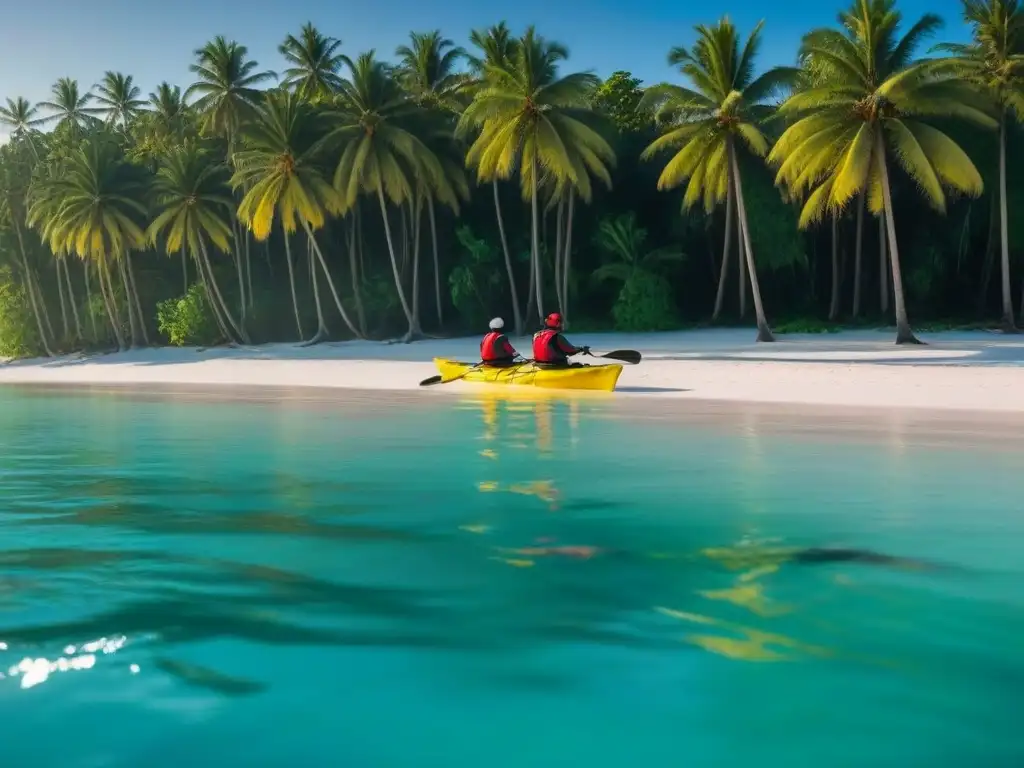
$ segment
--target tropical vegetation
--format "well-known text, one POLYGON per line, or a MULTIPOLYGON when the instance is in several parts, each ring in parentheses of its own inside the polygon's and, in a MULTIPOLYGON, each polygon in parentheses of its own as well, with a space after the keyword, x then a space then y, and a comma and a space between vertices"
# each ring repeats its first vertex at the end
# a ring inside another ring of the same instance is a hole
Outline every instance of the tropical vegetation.
POLYGON ((309 23, 284 36, 279 51, 286 65, 278 75, 261 65, 240 42, 219 36, 194 52, 193 83, 162 83, 146 95, 130 74, 108 71, 94 88, 64 77, 38 105, 16 94, 0 105, 0 126, 9 139, 0 149, 0 356, 117 349, 160 343, 199 344, 417 338, 479 331, 489 316, 506 315, 522 333, 557 308, 576 329, 658 330, 702 323, 757 325, 757 340, 772 341, 772 325, 813 330, 841 323, 895 325, 897 343, 917 343, 912 323, 987 323, 1015 333, 1024 308, 1024 16, 1018 0, 962 0, 972 37, 965 45, 936 41, 942 20, 931 14, 904 20, 894 0, 853 0, 832 26, 807 32, 791 67, 764 68, 759 55, 766 28, 740 30, 727 18, 695 28, 691 43, 668 50, 665 82, 645 85, 625 70, 604 78, 572 68, 568 48, 531 27, 513 31, 504 23, 474 31, 463 46, 435 30, 415 32, 389 58, 374 51, 356 52, 309 23))

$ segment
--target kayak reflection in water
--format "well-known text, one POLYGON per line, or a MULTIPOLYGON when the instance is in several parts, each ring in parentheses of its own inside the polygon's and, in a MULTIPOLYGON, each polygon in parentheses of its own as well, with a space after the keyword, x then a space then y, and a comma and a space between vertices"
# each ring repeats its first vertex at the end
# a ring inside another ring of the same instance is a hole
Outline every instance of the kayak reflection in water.
MULTIPOLYGON (((727 565, 739 568, 761 567, 782 564, 788 562, 805 565, 855 562, 874 565, 881 565, 908 570, 929 571, 941 570, 944 566, 915 559, 887 555, 863 549, 847 548, 783 548, 763 549, 744 547, 740 549, 709 549, 702 551, 702 555, 727 565)), ((626 550, 583 545, 556 545, 527 547, 501 550, 507 554, 533 558, 550 557, 578 560, 589 560, 599 556, 636 557, 637 553, 626 550)), ((656 555, 657 559, 667 559, 656 555)), ((688 559, 694 555, 684 555, 688 559)), ((549 541, 541 539, 538 543, 549 541)))
POLYGON ((480 347, 481 362, 485 367, 508 367, 513 365, 518 354, 503 331, 504 323, 503 318, 497 317, 490 321, 489 330, 481 342, 480 347))
POLYGON ((533 336, 533 359, 539 365, 550 368, 582 366, 582 363, 570 364, 568 358, 573 355, 590 353, 589 347, 576 347, 567 340, 562 333, 563 325, 563 320, 560 313, 552 313, 544 320, 544 327, 533 336))

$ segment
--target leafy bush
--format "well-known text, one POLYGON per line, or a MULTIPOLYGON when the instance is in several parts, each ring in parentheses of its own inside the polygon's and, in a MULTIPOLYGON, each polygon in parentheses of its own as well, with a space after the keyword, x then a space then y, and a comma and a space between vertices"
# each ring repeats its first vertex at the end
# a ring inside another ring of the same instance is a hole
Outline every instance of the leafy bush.
POLYGON ((616 331, 642 331, 665 330, 672 328, 677 324, 677 313, 671 287, 666 279, 653 273, 642 270, 636 270, 626 279, 612 308, 616 331))
POLYGON ((220 336, 212 309, 208 302, 205 289, 200 284, 193 284, 184 296, 159 302, 157 306, 158 329, 167 337, 171 344, 179 346, 192 345, 200 346, 215 343, 220 336))
POLYGON ((453 304, 461 317, 471 327, 484 326, 495 311, 495 306, 501 306, 500 293, 502 276, 504 272, 497 250, 486 241, 475 236, 469 226, 460 226, 456 232, 457 238, 463 249, 463 258, 450 274, 449 285, 453 304))
POLYGON ((612 308, 616 330, 639 331, 662 330, 673 327, 677 321, 677 309, 670 284, 658 271, 683 260, 684 256, 673 248, 662 248, 645 251, 647 231, 637 225, 634 214, 630 213, 615 219, 605 219, 600 222, 595 240, 596 245, 614 259, 596 270, 592 276, 595 281, 617 281, 623 284, 612 308))
POLYGON ((23 286, 14 279, 9 267, 5 267, 0 270, 0 358, 15 358, 36 356, 43 352, 28 296, 23 286))

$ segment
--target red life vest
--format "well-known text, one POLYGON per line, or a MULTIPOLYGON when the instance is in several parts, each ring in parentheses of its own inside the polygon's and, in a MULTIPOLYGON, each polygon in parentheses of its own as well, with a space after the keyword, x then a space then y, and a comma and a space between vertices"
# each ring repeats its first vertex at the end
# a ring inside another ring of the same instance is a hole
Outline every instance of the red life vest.
POLYGON ((483 339, 480 346, 481 361, 485 363, 492 362, 505 362, 511 360, 513 356, 508 353, 507 348, 507 340, 504 334, 496 331, 490 331, 483 339))
POLYGON ((567 361, 567 356, 558 346, 557 338, 559 334, 559 330, 545 328, 535 334, 533 338, 533 356, 535 361, 541 363, 561 363, 567 361))

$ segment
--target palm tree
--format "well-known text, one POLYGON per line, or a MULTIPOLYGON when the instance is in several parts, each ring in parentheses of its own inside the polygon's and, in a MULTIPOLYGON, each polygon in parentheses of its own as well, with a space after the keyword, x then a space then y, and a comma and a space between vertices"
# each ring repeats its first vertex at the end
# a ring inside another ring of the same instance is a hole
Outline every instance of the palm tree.
POLYGON ((248 58, 248 49, 234 41, 228 41, 224 36, 218 36, 203 47, 193 51, 197 61, 189 67, 198 79, 185 92, 185 99, 198 96, 193 105, 202 116, 204 130, 227 139, 229 143, 229 153, 233 153, 236 133, 243 120, 254 117, 263 95, 257 87, 276 77, 272 71, 258 71, 258 62, 248 58))
POLYGON ((38 288, 28 256, 25 240, 24 226, 26 215, 27 186, 29 175, 26 171, 26 162, 17 143, 13 143, 0 148, 0 221, 9 223, 15 234, 25 290, 28 297, 40 342, 46 355, 52 357, 54 353, 44 324, 46 308, 38 288))
MULTIPOLYGON (((649 88, 642 102, 642 108, 657 108, 657 122, 668 129, 646 149, 642 156, 647 159, 667 149, 676 150, 657 181, 659 190, 673 189, 687 183, 683 201, 684 210, 700 202, 708 214, 722 201, 735 202, 741 248, 750 282, 755 309, 759 341, 772 342, 774 338, 764 313, 745 207, 738 155, 744 148, 758 158, 764 157, 768 150, 768 141, 757 125, 772 113, 763 103, 794 78, 794 70, 776 67, 755 77, 755 60, 760 47, 762 22, 754 28, 742 48, 736 27, 726 17, 713 26, 696 26, 698 39, 691 49, 676 47, 668 54, 669 65, 678 66, 693 88, 666 83, 649 88)), ((727 206, 726 243, 728 247, 731 208, 727 206)), ((743 265, 741 261, 741 293, 743 289, 743 265)), ((724 265, 720 288, 725 276, 724 265)))
MULTIPOLYGON (((513 53, 518 42, 511 34, 504 21, 485 30, 472 30, 470 40, 480 52, 480 56, 465 54, 474 76, 467 86, 466 92, 472 93, 484 88, 486 70, 496 68, 501 69, 510 66, 513 53)), ((522 312, 520 306, 510 251, 507 240, 500 202, 499 189, 499 180, 496 175, 491 181, 493 197, 499 232, 510 288, 514 317, 515 334, 520 336, 524 331, 522 312)))
POLYGON ((952 44, 936 46, 956 57, 953 61, 957 71, 973 86, 984 92, 996 107, 999 124, 999 195, 1002 295, 1002 325, 1007 332, 1017 331, 1011 293, 1006 182, 1006 138, 1009 119, 1012 115, 1020 122, 1024 122, 1024 11, 1017 0, 963 0, 963 17, 972 28, 972 42, 966 45, 952 44))
POLYGON ((806 227, 833 212, 841 211, 850 200, 864 192, 870 212, 884 215, 893 277, 898 344, 920 344, 910 327, 907 317, 895 230, 887 156, 891 152, 933 208, 944 213, 946 204, 944 188, 974 196, 981 194, 983 181, 970 159, 950 137, 922 120, 938 117, 964 118, 984 127, 996 127, 977 91, 948 71, 928 61, 914 62, 912 55, 923 39, 941 24, 937 16, 924 14, 901 38, 896 33, 902 18, 891 0, 855 0, 851 8, 840 16, 842 30, 818 29, 804 36, 801 59, 823 62, 823 84, 794 93, 780 108, 780 114, 795 120, 782 134, 768 158, 779 167, 777 181, 798 196, 809 192, 800 217, 800 227, 806 227))
POLYGON ((615 259, 605 264, 594 272, 593 279, 600 280, 613 279, 625 283, 640 272, 656 274, 659 265, 679 263, 684 257, 677 248, 668 247, 645 250, 648 232, 638 225, 633 211, 613 219, 602 219, 599 223, 594 239, 597 246, 615 259))
MULTIPOLYGON (((425 110, 435 110, 443 115, 456 115, 462 108, 467 76, 456 71, 459 61, 465 57, 465 51, 441 35, 439 29, 424 33, 410 32, 410 44, 400 46, 395 50, 399 61, 397 72, 400 82, 410 96, 425 110)), ((434 272, 435 299, 439 324, 443 324, 439 259, 436 230, 436 215, 433 195, 424 194, 430 227, 434 272)), ((450 139, 450 126, 442 119, 438 124, 437 138, 440 145, 436 150, 441 157, 449 156, 454 146, 450 139)), ((465 197, 469 195, 461 163, 445 163, 446 171, 456 186, 465 189, 465 197)), ((419 221, 418 215, 414 212, 414 230, 419 221)), ((418 291, 414 288, 413 297, 415 303, 418 298, 418 291)), ((416 270, 414 280, 419 276, 416 270)))
POLYGON ((65 77, 58 80, 51 88, 52 101, 43 101, 38 105, 51 111, 51 114, 43 118, 41 122, 54 122, 58 125, 70 125, 76 128, 81 128, 96 120, 96 116, 103 113, 104 109, 90 106, 95 96, 89 91, 81 93, 77 80, 65 77))
POLYGON ((467 164, 476 169, 479 180, 507 179, 518 170, 523 195, 531 202, 531 259, 536 275, 536 300, 539 317, 544 317, 539 252, 539 186, 542 174, 578 188, 589 185, 588 172, 600 176, 614 160, 614 152, 604 137, 588 124, 590 92, 601 82, 591 73, 574 73, 558 77, 558 63, 566 59, 569 53, 562 45, 547 42, 530 26, 515 48, 511 59, 502 65, 486 63, 483 81, 459 121, 458 134, 465 135, 479 131, 467 154, 467 164))
POLYGON ((164 128, 171 132, 179 128, 189 108, 180 87, 164 81, 158 85, 156 90, 150 93, 148 101, 150 108, 164 128))
POLYGON ((227 166, 194 141, 189 141, 165 157, 154 184, 156 216, 147 230, 148 241, 155 245, 162 236, 165 240, 165 248, 170 253, 187 251, 194 259, 210 305, 221 333, 229 340, 235 338, 249 344, 249 338, 240 323, 236 321, 223 298, 209 256, 207 241, 222 253, 229 253, 232 235, 231 220, 234 205, 228 185, 229 173, 227 166))
POLYGON ((33 105, 26 99, 20 97, 15 100, 6 99, 6 106, 0 106, 0 125, 10 129, 12 136, 19 137, 26 135, 46 120, 38 117, 38 107, 33 105))
POLYGON ((146 185, 141 169, 125 161, 119 146, 108 136, 98 135, 85 142, 72 153, 58 175, 48 180, 44 188, 29 210, 29 224, 38 228, 54 254, 74 253, 97 264, 107 312, 120 348, 125 346, 118 319, 109 268, 112 261, 118 265, 125 291, 133 348, 139 345, 140 335, 148 343, 129 253, 145 246, 145 236, 142 223, 147 212, 144 204, 146 185))
POLYGON ((401 45, 395 50, 399 61, 399 79, 409 94, 422 106, 457 113, 462 107, 459 97, 467 81, 466 76, 456 71, 459 61, 466 57, 466 52, 441 34, 440 29, 424 33, 410 32, 410 45, 401 45))
POLYGON ((289 34, 279 48, 279 52, 291 66, 283 72, 282 87, 293 90, 302 98, 315 104, 328 99, 341 88, 341 79, 338 73, 342 65, 342 57, 338 52, 342 44, 339 39, 323 35, 309 22, 301 28, 298 38, 289 34))
POLYGON ((345 58, 350 77, 343 81, 337 108, 331 115, 333 128, 324 140, 326 145, 338 147, 341 155, 333 178, 344 209, 349 210, 363 194, 376 196, 380 209, 398 297, 409 324, 406 341, 421 334, 420 323, 405 295, 397 261, 388 213, 388 202, 399 207, 412 204, 424 190, 457 206, 457 198, 442 163, 425 141, 432 129, 422 109, 408 99, 386 65, 375 58, 374 51, 360 55, 355 62, 345 58))
MULTIPOLYGON (((290 236, 302 227, 320 264, 340 314, 354 336, 360 336, 342 303, 314 233, 326 225, 328 215, 341 213, 344 209, 342 198, 324 176, 319 141, 325 133, 321 117, 298 95, 286 91, 267 95, 264 106, 253 122, 246 124, 243 130, 246 149, 238 153, 236 160, 237 171, 232 181, 234 186, 248 189, 238 209, 238 215, 259 242, 270 236, 275 219, 279 221, 284 233, 293 305, 300 338, 302 334, 291 259, 290 236)), ((327 329, 317 301, 319 327, 311 344, 326 337, 327 329)))
MULTIPOLYGON (((258 71, 258 63, 248 57, 248 48, 220 35, 193 53, 197 60, 190 68, 198 80, 185 91, 185 98, 198 97, 193 106, 201 116, 201 126, 205 132, 225 138, 227 142, 229 162, 234 155, 238 131, 243 122, 255 117, 263 96, 258 86, 276 77, 272 71, 258 71)), ((247 309, 252 299, 248 238, 246 236, 244 259, 239 244, 241 239, 236 229, 235 248, 235 261, 240 293, 241 321, 244 327, 247 309), (250 286, 248 303, 246 299, 247 281, 250 286)))
POLYGON ((119 125, 123 128, 127 128, 134 118, 145 106, 145 102, 139 98, 141 91, 139 87, 134 84, 133 77, 116 72, 106 71, 103 80, 97 87, 97 94, 96 99, 107 112, 108 122, 112 125, 119 125))

